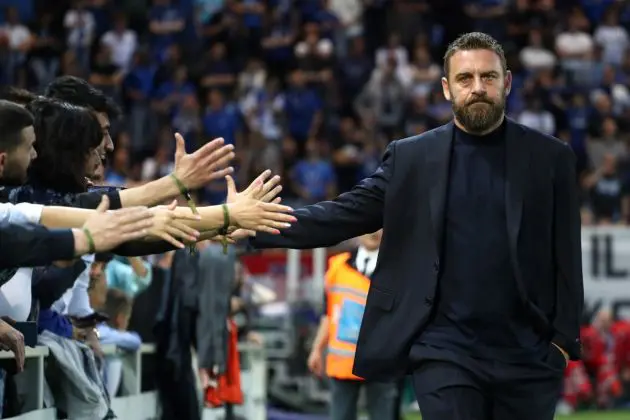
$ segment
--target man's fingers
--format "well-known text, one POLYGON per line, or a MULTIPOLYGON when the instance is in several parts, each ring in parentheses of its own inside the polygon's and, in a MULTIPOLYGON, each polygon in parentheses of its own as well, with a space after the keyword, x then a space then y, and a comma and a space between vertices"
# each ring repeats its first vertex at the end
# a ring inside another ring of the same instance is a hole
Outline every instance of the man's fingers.
POLYGON ((228 175, 226 175, 225 178, 227 186, 227 193, 228 195, 237 193, 236 192, 236 189, 235 182, 232 176, 228 175))
POLYGON ((212 153, 224 145, 225 142, 223 138, 217 138, 207 143, 193 153, 193 155, 198 156, 205 156, 212 153))
POLYGON ((121 224, 118 229, 120 234, 130 234, 139 235, 139 237, 147 236, 148 230, 153 226, 153 222, 150 218, 149 220, 143 220, 121 224))
POLYGON ((264 171, 251 183, 249 185, 242 193, 246 195, 249 195, 255 187, 264 183, 268 178, 271 174, 271 170, 268 169, 264 171))
POLYGON ((9 333, 12 335, 12 344, 13 348, 12 349, 15 355, 17 368, 20 373, 24 367, 25 353, 24 338, 22 333, 16 330, 14 330, 9 333))
POLYGON ((218 171, 214 171, 210 173, 209 179, 210 181, 214 181, 223 178, 228 175, 232 174, 234 172, 234 168, 232 167, 228 167, 218 171))
POLYGON ((175 198, 167 208, 172 211, 177 207, 177 201, 175 198))
POLYGON ((176 221, 171 221, 169 227, 168 225, 166 231, 179 238, 184 239, 191 241, 197 241, 199 236, 199 232, 183 223, 176 221))
POLYGON ((273 235, 277 235, 280 234, 280 231, 274 228, 264 225, 259 225, 256 227, 256 231, 268 233, 273 235))
POLYGON ((185 141, 183 137, 180 133, 175 133, 175 135, 174 135, 176 143, 175 160, 177 160, 186 154, 185 145, 185 141))
POLYGON ((260 201, 267 202, 273 202, 273 201, 283 189, 281 185, 277 186, 272 190, 266 193, 265 194, 264 196, 260 198, 260 201))
POLYGON ((211 172, 215 172, 227 168, 232 160, 234 159, 235 155, 233 151, 233 146, 229 145, 224 147, 218 151, 214 153, 199 163, 201 168, 208 168, 211 172))
MULTIPOLYGON (((265 182, 264 183, 260 193, 260 196, 252 198, 259 199, 265 202, 265 200, 262 200, 262 197, 266 196, 269 192, 279 184, 280 180, 280 176, 276 175, 269 180, 265 182)), ((271 201, 267 199, 266 202, 271 201)))
POLYGON ((274 198, 271 202, 272 203, 277 204, 281 203, 282 199, 282 197, 278 197, 274 198))
MULTIPOLYGON (((266 212, 272 212, 275 214, 283 216, 287 216, 293 220, 286 220, 289 221, 296 221, 295 217, 290 215, 284 214, 282 213, 292 213, 294 209, 288 206, 271 203, 259 203, 261 209, 262 209, 266 212)), ((285 220, 283 219, 277 219, 280 220, 285 220)))
POLYGON ((181 249, 185 248, 185 245, 169 234, 164 232, 161 233, 157 235, 157 236, 161 238, 163 240, 170 243, 171 244, 176 247, 181 249))
POLYGON ((99 204, 96 209, 96 211, 101 212, 101 213, 107 211, 109 208, 109 199, 107 195, 103 195, 99 204))
POLYGON ((134 223, 140 221, 147 221, 149 224, 153 222, 154 215, 151 211, 145 208, 136 208, 126 212, 121 211, 114 214, 113 222, 119 224, 125 224, 134 223))
POLYGON ((264 219, 263 222, 264 225, 272 227, 276 229, 286 229, 290 227, 290 223, 286 222, 279 221, 269 218, 271 219, 264 219))

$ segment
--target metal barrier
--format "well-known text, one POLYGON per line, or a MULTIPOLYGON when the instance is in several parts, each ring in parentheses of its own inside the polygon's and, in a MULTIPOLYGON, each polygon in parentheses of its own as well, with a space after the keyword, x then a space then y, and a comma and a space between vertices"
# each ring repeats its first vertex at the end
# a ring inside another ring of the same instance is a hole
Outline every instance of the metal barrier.
MULTIPOLYGON (((112 345, 103 345, 103 351, 106 356, 117 356, 122 360, 125 367, 123 371, 123 380, 129 393, 123 396, 112 399, 112 409, 117 415, 120 420, 154 419, 158 417, 158 403, 156 391, 141 392, 142 364, 142 355, 155 353, 155 346, 151 344, 143 344, 139 352, 129 352, 118 349, 112 345)), ((249 420, 266 420, 267 382, 266 377, 267 365, 263 347, 247 344, 238 346, 241 357, 243 390, 245 395, 245 404, 235 409, 236 414, 249 420)), ((39 346, 35 348, 26 348, 26 358, 24 375, 28 375, 26 379, 29 384, 35 384, 31 389, 36 393, 31 406, 25 407, 26 413, 9 419, 14 420, 56 420, 56 408, 43 408, 44 382, 44 363, 49 354, 48 347, 39 346)), ((204 419, 220 419, 220 416, 213 416, 212 410, 204 409, 204 419)), ((12 352, 0 351, 0 359, 15 359, 12 352)))

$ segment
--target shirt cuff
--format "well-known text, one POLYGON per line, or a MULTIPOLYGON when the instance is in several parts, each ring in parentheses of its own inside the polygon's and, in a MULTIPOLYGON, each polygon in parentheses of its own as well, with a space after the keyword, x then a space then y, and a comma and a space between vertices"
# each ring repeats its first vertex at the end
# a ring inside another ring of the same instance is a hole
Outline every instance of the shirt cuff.
POLYGON ((75 242, 73 233, 71 229, 57 229, 55 230, 50 230, 50 237, 51 245, 50 249, 51 255, 53 261, 64 260, 72 260, 75 256, 75 242))
POLYGON ((107 193, 110 203, 109 209, 111 210, 115 210, 123 208, 122 207, 121 200, 119 191, 115 191, 113 192, 107 193))

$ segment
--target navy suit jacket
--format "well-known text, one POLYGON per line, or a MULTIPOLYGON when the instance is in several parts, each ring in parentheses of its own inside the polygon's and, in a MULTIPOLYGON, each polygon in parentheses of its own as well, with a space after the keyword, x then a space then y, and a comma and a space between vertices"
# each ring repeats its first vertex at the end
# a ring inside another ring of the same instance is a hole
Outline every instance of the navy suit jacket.
MULTIPOLYGON (((444 210, 454 127, 453 122, 421 135, 392 142, 387 149, 379 169, 348 192, 331 201, 317 203, 295 211, 298 221, 280 235, 259 234, 251 243, 256 248, 287 248, 306 249, 331 246, 348 239, 384 228, 377 266, 374 271, 358 341, 354 367, 354 374, 369 380, 390 379, 405 374, 409 367, 409 352, 414 341, 427 324, 433 307, 440 266, 439 252, 443 235, 444 210)), ((583 303, 583 289, 581 255, 581 228, 574 154, 565 143, 508 120, 506 131, 506 217, 513 272, 523 306, 540 335, 564 348, 573 360, 579 359, 581 351, 579 332, 583 303)))

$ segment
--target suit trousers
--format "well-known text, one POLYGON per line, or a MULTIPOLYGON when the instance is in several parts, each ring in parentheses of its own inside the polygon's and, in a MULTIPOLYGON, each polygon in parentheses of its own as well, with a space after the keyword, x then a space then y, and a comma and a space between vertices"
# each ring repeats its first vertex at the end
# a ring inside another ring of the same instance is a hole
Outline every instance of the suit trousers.
POLYGON ((550 346, 547 356, 537 364, 526 364, 518 365, 489 360, 476 359, 452 354, 444 350, 439 350, 439 355, 433 358, 424 358, 419 363, 415 363, 413 375, 413 384, 423 420, 553 420, 556 406, 561 394, 565 361, 564 356, 556 349, 550 346))
POLYGON ((366 381, 344 380, 330 378, 331 403, 330 404, 330 420, 358 420, 358 412, 357 407, 361 388, 364 388, 366 393, 367 409, 370 420, 398 420, 394 418, 395 412, 394 406, 397 401, 397 390, 396 383, 386 383, 366 381))

